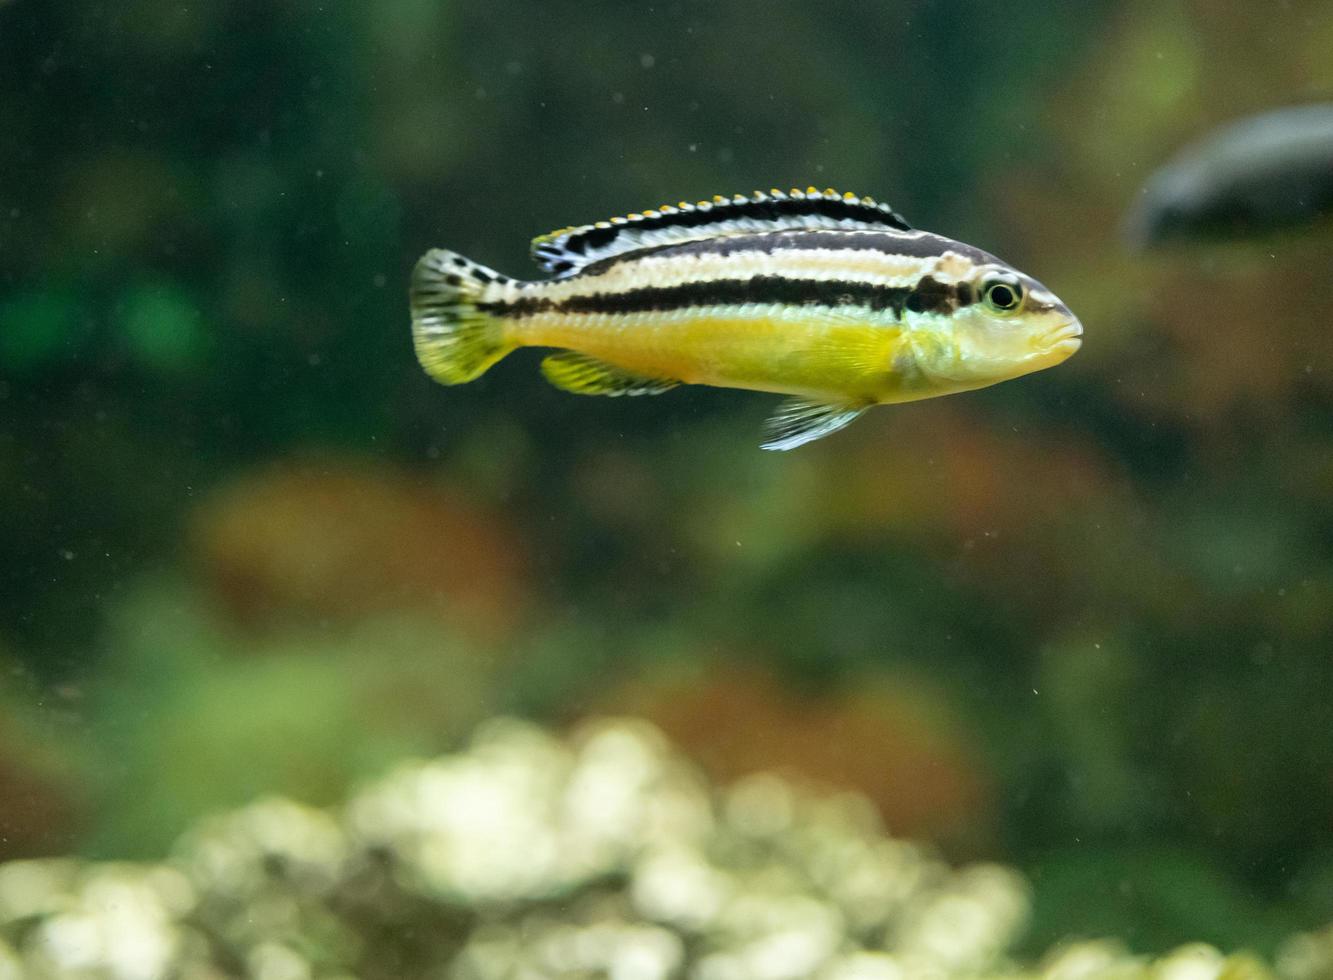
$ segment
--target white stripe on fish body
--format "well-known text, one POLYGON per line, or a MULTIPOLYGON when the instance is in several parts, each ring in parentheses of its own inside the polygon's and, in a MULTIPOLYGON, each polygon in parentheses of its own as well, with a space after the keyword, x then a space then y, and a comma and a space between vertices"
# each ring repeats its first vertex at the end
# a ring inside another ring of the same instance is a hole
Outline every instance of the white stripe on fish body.
POLYGON ((845 250, 791 250, 780 253, 746 252, 726 256, 708 255, 648 255, 619 262, 601 272, 535 284, 541 295, 557 303, 575 296, 594 294, 612 294, 650 286, 666 288, 704 281, 778 275, 793 279, 824 281, 853 280, 891 287, 910 287, 937 267, 939 259, 926 259, 849 249, 845 250))
POLYGON ((820 282, 851 282, 891 288, 912 288, 928 275, 942 285, 954 285, 973 276, 979 264, 972 258, 946 247, 937 255, 917 256, 873 249, 815 248, 765 250, 767 236, 756 236, 755 247, 726 255, 668 252, 631 255, 601 269, 564 279, 517 284, 510 290, 494 289, 487 297, 510 303, 516 294, 562 303, 576 297, 609 296, 645 288, 669 288, 718 280, 742 280, 762 276, 777 276, 792 280, 820 282))

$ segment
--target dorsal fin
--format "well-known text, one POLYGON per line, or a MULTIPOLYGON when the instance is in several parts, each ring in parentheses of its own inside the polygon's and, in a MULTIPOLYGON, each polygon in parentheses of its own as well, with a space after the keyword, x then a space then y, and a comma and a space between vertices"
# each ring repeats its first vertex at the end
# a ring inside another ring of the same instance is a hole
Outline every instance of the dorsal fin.
POLYGON ((685 242, 718 236, 781 230, 837 229, 912 230, 909 224, 888 206, 869 198, 811 187, 804 190, 755 192, 751 195, 720 196, 693 204, 685 202, 576 227, 561 229, 532 240, 531 255, 544 270, 558 277, 571 276, 587 265, 607 257, 652 246, 685 242))

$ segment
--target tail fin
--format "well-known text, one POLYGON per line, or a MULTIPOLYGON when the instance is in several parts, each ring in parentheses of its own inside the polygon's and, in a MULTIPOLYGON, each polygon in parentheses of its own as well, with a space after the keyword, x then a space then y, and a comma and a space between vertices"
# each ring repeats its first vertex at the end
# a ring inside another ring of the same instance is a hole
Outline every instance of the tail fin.
POLYGON ((506 278, 449 250, 433 249, 421 257, 413 272, 409 294, 415 350, 422 366, 434 379, 444 384, 461 384, 475 379, 515 347, 505 339, 502 320, 477 309, 486 285, 506 278))

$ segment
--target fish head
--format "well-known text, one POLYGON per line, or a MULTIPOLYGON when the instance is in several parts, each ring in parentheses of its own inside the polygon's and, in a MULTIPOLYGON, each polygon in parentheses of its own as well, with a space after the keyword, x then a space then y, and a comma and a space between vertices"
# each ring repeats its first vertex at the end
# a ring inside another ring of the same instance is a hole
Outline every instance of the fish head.
POLYGON ((980 387, 1058 365, 1081 347, 1082 325, 1070 309, 1040 282, 997 260, 976 265, 958 279, 956 307, 950 315, 936 320, 933 342, 919 346, 917 363, 924 373, 943 383, 960 389, 980 387))

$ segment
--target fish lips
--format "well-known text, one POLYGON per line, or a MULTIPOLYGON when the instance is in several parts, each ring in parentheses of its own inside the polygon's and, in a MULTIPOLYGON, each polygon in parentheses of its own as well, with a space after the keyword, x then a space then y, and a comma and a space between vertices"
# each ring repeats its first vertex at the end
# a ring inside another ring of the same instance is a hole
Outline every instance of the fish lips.
POLYGON ((1048 357, 1060 354, 1060 360, 1070 356, 1080 348, 1082 343, 1083 328, 1081 323, 1075 316, 1071 318, 1043 336, 1040 342, 1040 356, 1048 357))

